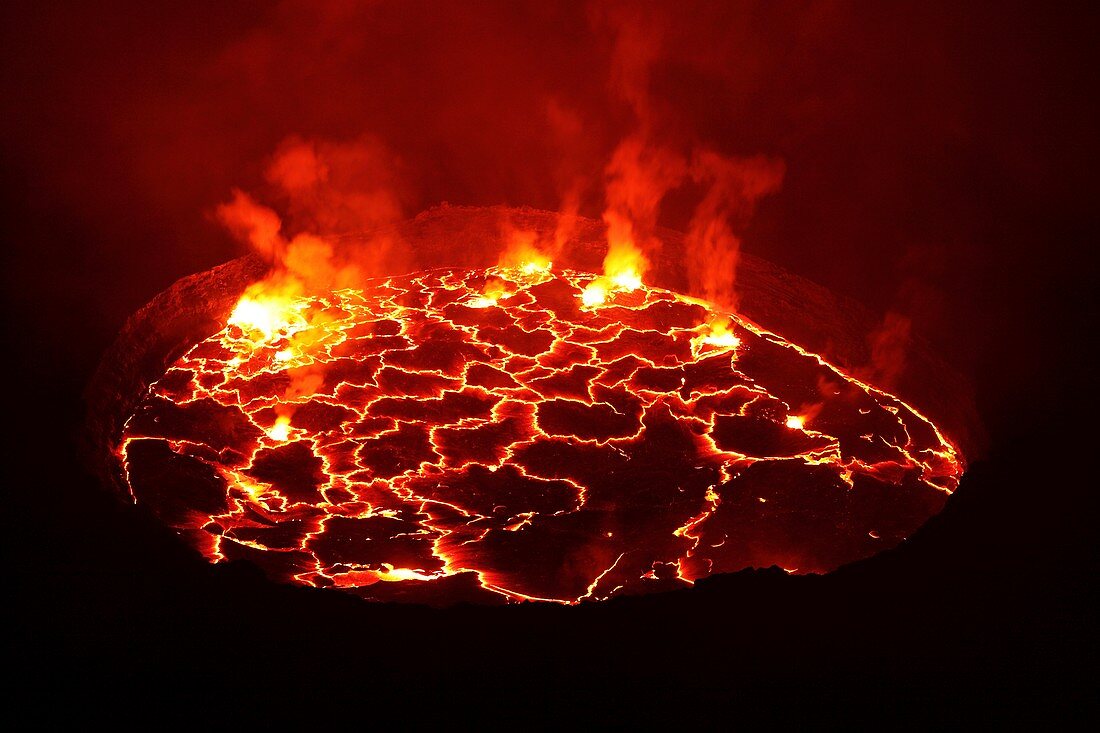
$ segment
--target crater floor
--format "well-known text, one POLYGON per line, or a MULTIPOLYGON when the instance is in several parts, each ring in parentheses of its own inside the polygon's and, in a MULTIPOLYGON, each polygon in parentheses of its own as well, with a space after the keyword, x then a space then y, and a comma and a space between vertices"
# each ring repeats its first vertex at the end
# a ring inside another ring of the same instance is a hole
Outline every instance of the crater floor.
POLYGON ((962 473, 961 456, 933 424, 902 401, 846 375, 812 353, 702 302, 656 288, 610 291, 605 302, 586 306, 584 292, 596 276, 572 271, 462 270, 436 270, 374 281, 364 288, 290 300, 281 321, 261 329, 235 322, 192 348, 155 383, 127 422, 118 450, 134 500, 149 507, 211 560, 250 559, 275 580, 344 588, 371 599, 437 603, 540 599, 568 602, 677 588, 709 574, 776 565, 797 573, 824 572, 896 545, 940 509, 962 473))

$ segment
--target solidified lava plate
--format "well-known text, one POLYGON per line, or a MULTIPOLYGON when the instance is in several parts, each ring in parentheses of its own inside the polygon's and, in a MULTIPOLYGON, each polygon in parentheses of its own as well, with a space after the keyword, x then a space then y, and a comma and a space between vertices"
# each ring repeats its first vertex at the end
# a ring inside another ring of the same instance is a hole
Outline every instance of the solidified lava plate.
POLYGON ((514 270, 451 269, 376 280, 361 289, 293 299, 277 324, 235 321, 195 346, 153 384, 126 424, 117 448, 134 500, 146 505, 213 561, 248 558, 276 580, 342 588, 376 600, 500 602, 529 599, 571 602, 681 587, 705 575, 776 565, 797 573, 821 573, 896 545, 941 508, 962 474, 961 456, 933 424, 904 402, 846 375, 818 357, 746 321, 670 291, 647 287, 611 292, 601 304, 584 297, 595 276, 571 271, 524 273, 514 270))

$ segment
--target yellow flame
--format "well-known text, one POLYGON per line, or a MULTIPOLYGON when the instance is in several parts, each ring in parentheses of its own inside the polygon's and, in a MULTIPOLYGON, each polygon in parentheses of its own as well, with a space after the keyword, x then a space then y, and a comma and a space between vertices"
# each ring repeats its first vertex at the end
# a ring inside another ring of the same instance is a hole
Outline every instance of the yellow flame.
POLYGON ((519 267, 522 274, 529 275, 548 272, 551 268, 553 263, 547 258, 537 255, 536 258, 524 261, 519 267))
POLYGON ((229 317, 228 324, 237 326, 246 333, 259 332, 266 338, 270 338, 284 323, 282 308, 273 300, 261 301, 244 295, 240 300, 229 317))
POLYGON ((805 422, 804 418, 800 416, 788 416, 786 420, 786 427, 791 429, 802 430, 804 426, 805 422))
POLYGON ((303 305, 296 296, 292 287, 263 282, 251 286, 239 300, 227 321, 229 325, 238 327, 253 344, 272 341, 279 336, 290 335, 309 327, 301 313, 303 305))
POLYGON ((740 339, 729 328, 728 324, 717 323, 710 326, 710 333, 704 336, 703 341, 708 344, 721 347, 735 347, 740 345, 740 339))
POLYGON ((485 308, 494 305, 498 300, 511 294, 505 282, 498 278, 489 278, 484 287, 482 295, 472 298, 468 303, 469 307, 480 308, 485 308))
POLYGON ((344 587, 366 586, 380 581, 389 582, 413 580, 424 581, 436 580, 440 575, 427 573, 415 569, 395 567, 388 563, 383 563, 380 569, 359 569, 331 575, 331 579, 337 586, 344 587))
POLYGON ((632 264, 622 264, 620 268, 608 273, 612 283, 618 288, 623 290, 632 291, 642 286, 642 276, 632 264))
POLYGON ((253 482, 240 475, 235 482, 237 488, 243 491, 253 501, 260 502, 264 494, 269 491, 269 487, 265 485, 261 485, 253 482))
POLYGON ((536 243, 537 235, 534 231, 512 230, 505 234, 510 239, 508 244, 498 260, 498 267, 504 270, 509 270, 525 276, 531 276, 548 273, 552 265, 551 259, 545 255, 536 243))
POLYGON ((644 254, 631 242, 613 242, 609 248, 603 264, 604 273, 616 289, 631 291, 643 286, 643 274, 648 270, 649 264, 644 254))
POLYGON ((427 581, 434 580, 437 576, 414 569, 394 567, 388 563, 382 563, 382 569, 377 572, 377 578, 382 581, 393 582, 393 581, 416 580, 427 581))
POLYGON ((599 278, 588 284, 582 292, 581 298, 584 305, 590 307, 605 303, 607 296, 607 291, 599 278))
POLYGON ((697 355, 701 352, 704 346, 710 346, 719 349, 736 349, 741 343, 740 338, 733 332, 731 320, 726 319, 722 320, 713 320, 700 326, 700 333, 691 340, 693 352, 697 355))
POLYGON ((644 255, 630 243, 610 246, 604 261, 604 275, 596 278, 588 284, 582 292, 581 299, 585 306, 592 307, 605 303, 611 295, 617 292, 631 292, 644 286, 642 275, 648 268, 648 263, 644 255))
POLYGON ((278 416, 273 427, 267 430, 268 437, 276 441, 283 442, 287 440, 289 436, 290 422, 290 418, 286 416, 278 416))

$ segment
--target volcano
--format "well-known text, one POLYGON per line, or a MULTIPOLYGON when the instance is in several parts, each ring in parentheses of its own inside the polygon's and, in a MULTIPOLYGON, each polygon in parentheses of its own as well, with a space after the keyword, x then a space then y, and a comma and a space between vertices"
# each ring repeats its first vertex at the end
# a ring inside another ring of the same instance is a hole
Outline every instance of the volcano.
POLYGON ((243 297, 215 333, 192 345, 140 394, 113 447, 129 497, 158 515, 211 561, 249 560, 277 581, 346 589, 371 600, 498 603, 531 599, 570 603, 684 587, 707 575, 776 565, 792 573, 822 573, 896 545, 942 508, 964 469, 960 452, 938 427, 914 407, 739 315, 667 289, 636 284, 605 288, 598 275, 548 266, 443 268, 372 280, 357 288, 289 298, 276 309, 243 297))

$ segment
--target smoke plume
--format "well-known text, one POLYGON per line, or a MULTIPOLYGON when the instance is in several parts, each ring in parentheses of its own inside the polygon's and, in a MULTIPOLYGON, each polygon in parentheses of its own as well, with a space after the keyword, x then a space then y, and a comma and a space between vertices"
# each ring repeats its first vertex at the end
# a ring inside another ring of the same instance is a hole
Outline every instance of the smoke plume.
POLYGON ((696 207, 687 232, 686 251, 689 286, 693 293, 731 309, 736 308, 737 302, 734 288, 740 252, 741 240, 736 232, 746 225, 759 198, 779 190, 785 170, 784 162, 759 156, 748 158, 726 157, 712 150, 702 149, 694 153, 691 166, 691 176, 694 181, 707 187, 706 192, 696 207))
POLYGON ((632 108, 637 128, 619 143, 605 169, 605 209, 602 217, 607 225, 608 251, 604 266, 609 275, 628 266, 642 276, 662 244, 655 234, 663 199, 689 180, 704 191, 689 222, 686 253, 689 285, 692 293, 732 308, 736 306, 735 283, 741 243, 739 233, 747 223, 760 197, 778 190, 785 171, 784 162, 759 156, 747 157, 728 156, 696 142, 679 142, 696 139, 691 130, 685 131, 663 111, 651 89, 655 67, 667 61, 666 39, 671 35, 672 20, 663 7, 632 4, 606 6, 594 17, 611 31, 614 40, 609 76, 609 89, 632 108))
POLYGON ((401 270, 409 263, 408 253, 393 231, 384 229, 403 218, 399 159, 374 137, 367 136, 349 143, 306 140, 295 136, 282 141, 264 172, 272 199, 280 205, 284 216, 240 190, 234 190, 231 200, 217 207, 216 217, 239 240, 273 263, 272 280, 277 281, 282 292, 321 292, 334 288, 355 286, 367 277, 401 270))

